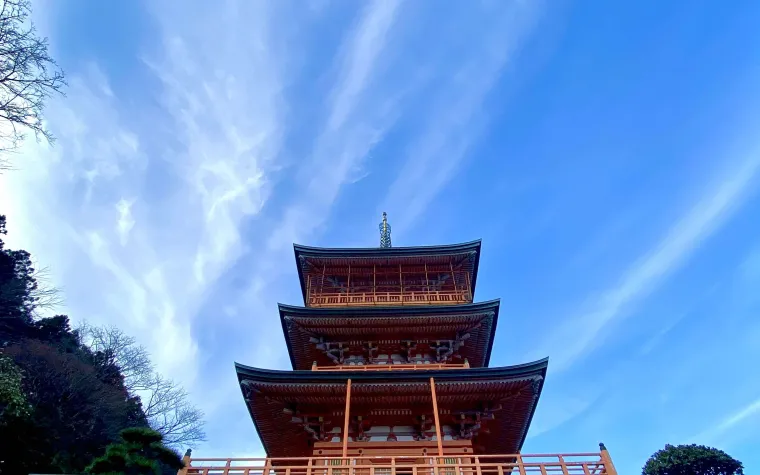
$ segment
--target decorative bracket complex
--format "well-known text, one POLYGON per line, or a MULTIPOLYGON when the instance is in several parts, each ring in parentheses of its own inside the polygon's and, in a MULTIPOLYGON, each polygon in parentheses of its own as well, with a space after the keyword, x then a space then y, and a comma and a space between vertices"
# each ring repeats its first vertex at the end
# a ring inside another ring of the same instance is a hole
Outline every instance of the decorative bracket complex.
POLYGON ((356 442, 367 442, 371 440, 371 436, 366 433, 371 429, 372 425, 371 421, 363 418, 363 416, 357 416, 351 425, 352 427, 352 432, 354 433, 353 440, 356 442))
POLYGON ((368 340, 364 346, 364 348, 366 355, 366 362, 372 362, 376 357, 378 353, 378 344, 368 340))
POLYGON ((416 432, 413 436, 414 441, 430 441, 435 434, 435 428, 433 427, 434 423, 432 419, 429 418, 425 415, 421 415, 419 418, 419 422, 416 428, 416 432))
POLYGON ((282 412, 292 415, 290 422, 303 428, 306 433, 315 441, 328 442, 333 438, 332 432, 327 431, 326 427, 330 424, 330 420, 326 421, 323 416, 312 416, 298 413, 299 411, 286 408, 282 412))
POLYGON ((454 354, 463 346, 465 341, 470 338, 470 333, 466 333, 462 334, 458 334, 454 340, 437 340, 430 345, 435 349, 436 362, 443 363, 450 362, 454 354))
POLYGON ((321 351, 336 364, 343 364, 345 359, 345 353, 347 349, 347 344, 344 342, 335 342, 325 341, 322 337, 318 338, 312 337, 310 342, 315 344, 316 349, 321 351))
POLYGON ((417 348, 417 342, 410 340, 406 340, 401 342, 401 355, 405 360, 406 363, 410 363, 413 357, 415 356, 417 348))

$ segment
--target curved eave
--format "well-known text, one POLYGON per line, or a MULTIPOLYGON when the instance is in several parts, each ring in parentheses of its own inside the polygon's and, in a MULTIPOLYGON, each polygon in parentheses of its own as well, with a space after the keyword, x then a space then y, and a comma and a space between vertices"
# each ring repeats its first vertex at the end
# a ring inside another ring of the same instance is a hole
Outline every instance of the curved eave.
MULTIPOLYGON (((533 403, 527 418, 524 420, 517 443, 517 452, 521 450, 525 440, 541 395, 548 366, 548 357, 540 360, 524 364, 494 368, 479 368, 444 370, 370 372, 286 371, 261 369, 235 363, 236 372, 240 383, 246 380, 264 383, 276 383, 288 385, 321 384, 327 383, 340 384, 345 383, 349 377, 353 384, 380 382, 400 383, 409 382, 427 382, 432 377, 441 382, 449 381, 454 382, 465 380, 469 383, 480 381, 486 382, 500 379, 525 380, 532 379, 538 382, 533 403)), ((250 405, 246 404, 255 426, 258 436, 263 441, 262 434, 250 405)))
POLYGON ((399 247, 383 248, 327 248, 315 247, 293 244, 294 251, 304 302, 306 302, 306 284, 304 280, 301 262, 301 257, 306 258, 310 257, 323 258, 384 258, 407 257, 442 256, 471 252, 475 253, 471 286, 474 298, 478 270, 481 246, 481 239, 463 243, 432 246, 399 247))
POLYGON ((303 255, 307 257, 327 257, 331 258, 340 257, 376 257, 380 258, 387 257, 437 255, 455 254, 472 251, 479 251, 481 246, 481 239, 468 242, 443 245, 401 247, 379 248, 327 248, 307 246, 294 244, 294 249, 297 256, 303 255))
POLYGON ((481 313, 492 311, 494 315, 486 351, 484 366, 489 366, 499 314, 500 298, 488 301, 468 304, 443 306, 398 306, 353 308, 349 307, 337 308, 317 308, 289 305, 278 303, 281 324, 292 367, 295 369, 297 366, 285 319, 286 316, 297 316, 327 318, 338 318, 350 316, 375 317, 393 317, 455 315, 474 313, 481 313))
POLYGON ((251 379, 255 381, 300 384, 339 383, 351 378, 353 383, 370 382, 411 382, 426 381, 433 376, 436 380, 445 381, 454 381, 464 379, 471 381, 501 379, 526 379, 538 376, 545 377, 548 366, 548 357, 533 362, 517 365, 489 368, 476 368, 433 370, 403 370, 382 372, 352 371, 321 371, 299 370, 295 371, 273 370, 257 368, 235 363, 238 380, 251 379))

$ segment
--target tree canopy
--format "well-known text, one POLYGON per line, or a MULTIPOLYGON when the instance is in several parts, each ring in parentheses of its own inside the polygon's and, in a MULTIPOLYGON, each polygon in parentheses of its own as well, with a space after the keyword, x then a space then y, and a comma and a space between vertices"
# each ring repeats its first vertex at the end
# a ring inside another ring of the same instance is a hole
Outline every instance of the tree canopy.
POLYGON ((162 435, 154 430, 145 428, 132 428, 121 431, 121 442, 109 445, 106 450, 104 455, 95 459, 86 469, 87 473, 94 475, 99 474, 144 475, 151 473, 159 475, 166 469, 176 471, 183 467, 183 463, 178 454, 164 445, 162 441, 162 435))
POLYGON ((652 455, 643 468, 642 475, 744 475, 742 463, 727 454, 721 450, 701 445, 666 445, 664 449, 659 451, 652 455))
POLYGON ((2 237, 5 232, 5 217, 0 215, 0 441, 0 474, 35 473, 80 473, 111 444, 125 442, 122 431, 131 428, 149 429, 151 415, 165 421, 177 415, 179 423, 170 424, 166 431, 169 437, 184 443, 202 439, 202 414, 190 406, 182 389, 172 383, 167 390, 161 388, 155 397, 163 404, 144 404, 135 385, 140 374, 147 375, 146 381, 151 382, 161 377, 153 371, 147 353, 130 338, 113 329, 110 334, 119 336, 124 345, 93 343, 92 334, 86 337, 81 330, 72 329, 68 317, 63 314, 42 319, 38 313, 55 295, 56 291, 41 285, 31 256, 26 252, 7 249, 2 237), (187 417, 181 418, 188 410, 195 415, 189 426, 187 417), (150 371, 139 374, 140 362, 150 371), (187 427, 196 430, 185 437, 187 427), (130 354, 137 359, 128 366, 130 354), (145 409, 153 406, 152 412, 145 409))

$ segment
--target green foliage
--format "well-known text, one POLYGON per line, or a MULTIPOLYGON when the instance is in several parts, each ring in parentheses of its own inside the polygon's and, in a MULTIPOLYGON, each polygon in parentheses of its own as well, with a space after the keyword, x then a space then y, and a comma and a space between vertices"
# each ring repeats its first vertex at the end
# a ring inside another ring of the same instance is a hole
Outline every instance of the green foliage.
POLYGON ((108 445, 104 455, 95 459, 86 469, 87 473, 94 474, 142 475, 151 474, 161 475, 163 466, 176 471, 183 467, 183 462, 177 453, 163 445, 161 434, 151 429, 143 428, 129 428, 121 432, 121 443, 108 445))
POLYGON ((32 409, 27 400, 22 387, 22 373, 19 367, 12 360, 0 353, 0 426, 7 424, 7 421, 17 419, 27 419, 31 414, 32 409))
MULTIPOLYGON (((34 293, 37 288, 37 283, 34 277, 34 270, 29 253, 25 251, 15 251, 5 249, 3 240, 0 238, 0 336, 4 328, 11 324, 11 320, 17 320, 26 323, 30 322, 34 306, 34 293)), ((7 234, 5 216, 0 216, 0 236, 7 234)))
POLYGON ((202 437, 200 413, 191 411, 180 388, 157 376, 144 380, 137 378, 146 367, 153 376, 147 355, 129 353, 135 346, 124 339, 107 339, 110 345, 89 346, 80 332, 72 329, 67 315, 39 318, 39 310, 54 301, 55 293, 39 283, 40 274, 28 252, 7 249, 2 239, 6 231, 6 218, 0 215, 0 442, 0 475, 28 473, 80 473, 111 444, 117 443, 99 464, 121 459, 129 460, 136 473, 153 473, 157 462, 164 473, 176 473, 176 454, 167 450, 162 441, 146 432, 121 432, 127 428, 147 428, 149 420, 136 391, 128 388, 124 367, 133 381, 150 383, 137 389, 153 389, 148 402, 152 418, 163 419, 162 433, 176 442, 198 440, 202 437), (134 452, 137 437, 148 444, 147 452, 134 452))
POLYGON ((68 317, 61 315, 49 318, 37 318, 36 313, 42 303, 37 273, 27 252, 6 249, 1 237, 5 232, 5 218, 0 215, 0 441, 0 474, 35 473, 79 473, 110 444, 119 440, 119 432, 127 427, 148 426, 138 397, 131 397, 125 386, 120 368, 108 355, 92 350, 82 342, 79 334, 71 328, 68 317))
POLYGON ((744 475, 742 463, 720 450, 700 445, 666 445, 664 449, 659 451, 652 455, 643 468, 642 475, 744 475))
POLYGON ((7 427, 14 440, 8 447, 14 455, 7 457, 30 464, 37 471, 71 471, 80 470, 108 444, 118 439, 119 432, 126 427, 147 424, 138 401, 128 397, 126 391, 103 378, 102 369, 93 364, 91 355, 83 350, 68 352, 54 344, 34 339, 24 339, 19 343, 10 346, 3 350, 27 374, 34 377, 24 379, 23 388, 29 402, 34 408, 33 418, 7 427), (28 449, 35 449, 45 455, 29 453, 28 449))

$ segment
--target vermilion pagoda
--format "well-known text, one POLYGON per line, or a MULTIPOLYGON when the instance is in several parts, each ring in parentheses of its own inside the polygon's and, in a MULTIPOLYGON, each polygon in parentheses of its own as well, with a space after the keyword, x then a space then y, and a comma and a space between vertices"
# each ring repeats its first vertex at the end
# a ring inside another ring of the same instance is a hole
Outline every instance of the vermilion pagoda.
POLYGON ((319 475, 393 475, 400 474, 473 475, 514 473, 617 475, 606 449, 591 454, 527 455, 520 452, 543 387, 548 359, 512 366, 488 368, 499 312, 499 300, 473 303, 481 248, 480 241, 456 245, 391 248, 390 228, 383 214, 380 248, 332 249, 295 246, 295 254, 305 307, 279 305, 279 313, 293 371, 266 370, 235 364, 239 383, 255 426, 268 457, 261 459, 185 459, 189 466, 180 473, 319 475))

